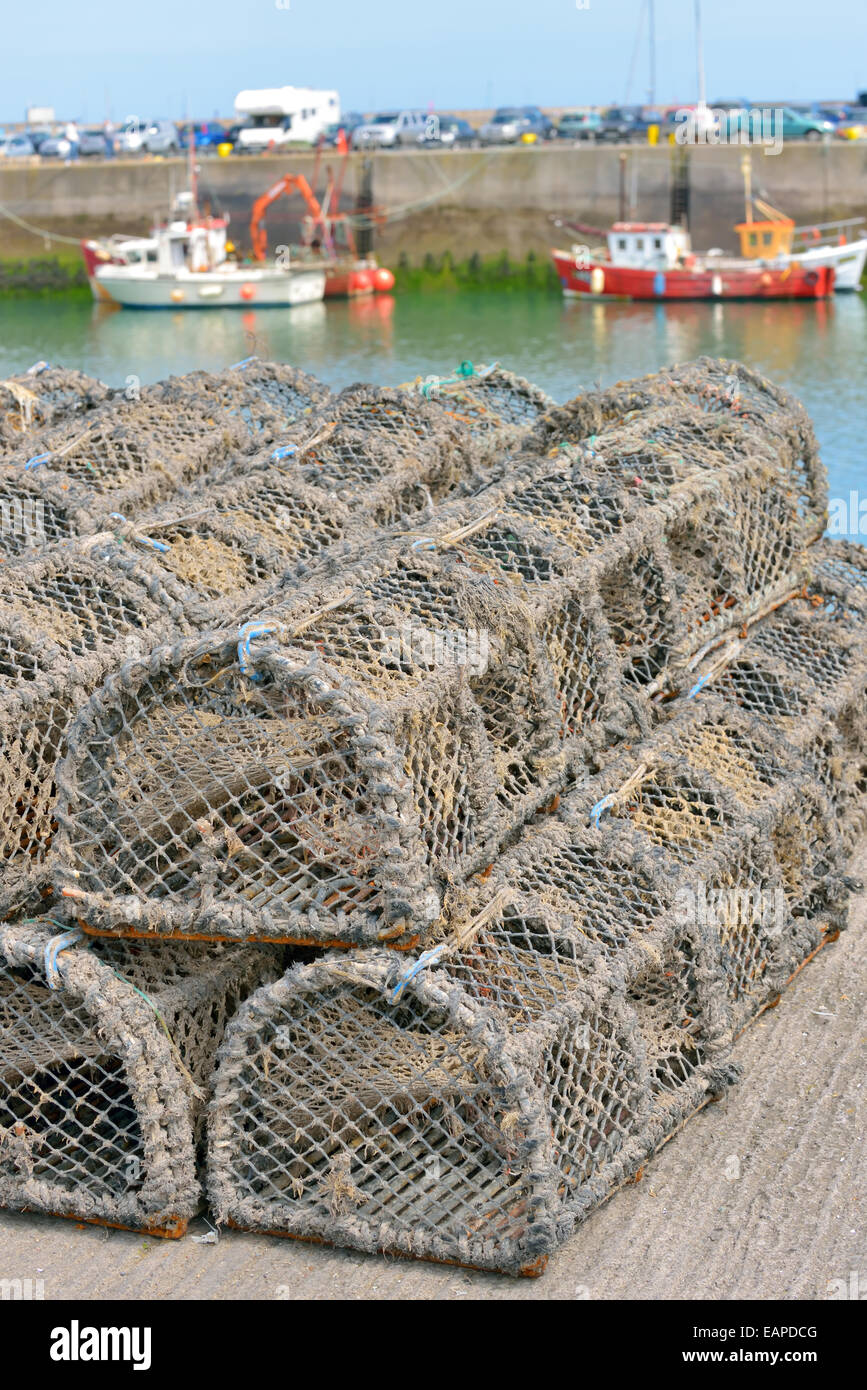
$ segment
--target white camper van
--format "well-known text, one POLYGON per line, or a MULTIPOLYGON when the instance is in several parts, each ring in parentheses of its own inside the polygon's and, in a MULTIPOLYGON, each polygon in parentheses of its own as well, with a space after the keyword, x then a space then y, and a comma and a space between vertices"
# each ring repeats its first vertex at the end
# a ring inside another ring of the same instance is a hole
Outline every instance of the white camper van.
POLYGON ((236 141, 236 150, 261 151, 273 145, 276 149, 294 142, 314 143, 327 126, 341 118, 338 92, 286 86, 282 88, 241 91, 235 99, 235 109, 242 125, 236 141))

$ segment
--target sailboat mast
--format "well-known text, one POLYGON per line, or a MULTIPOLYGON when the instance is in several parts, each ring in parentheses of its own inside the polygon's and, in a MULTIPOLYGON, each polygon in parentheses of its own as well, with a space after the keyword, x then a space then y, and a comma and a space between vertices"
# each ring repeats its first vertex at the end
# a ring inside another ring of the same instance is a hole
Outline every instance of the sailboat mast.
POLYGON ((694 0, 695 10, 696 50, 698 97, 698 104, 700 108, 706 107, 706 98, 705 77, 701 31, 701 13, 700 0, 694 0))
POLYGON ((190 188, 192 196, 192 214, 194 219, 198 219, 197 171, 195 157, 195 125, 191 121, 190 125, 189 148, 189 162, 190 188))
POLYGON ((649 0, 649 98, 648 103, 651 107, 655 106, 656 98, 656 66, 655 43, 655 0, 649 0))

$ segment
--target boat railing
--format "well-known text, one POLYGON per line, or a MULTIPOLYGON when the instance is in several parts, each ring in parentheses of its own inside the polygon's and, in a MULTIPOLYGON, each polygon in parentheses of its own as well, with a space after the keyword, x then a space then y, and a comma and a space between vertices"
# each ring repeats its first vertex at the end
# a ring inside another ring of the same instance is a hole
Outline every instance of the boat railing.
POLYGON ((864 234, 866 220, 862 217, 855 217, 795 228, 793 234, 793 242, 800 251, 817 247, 841 244, 841 236, 847 244, 864 234))

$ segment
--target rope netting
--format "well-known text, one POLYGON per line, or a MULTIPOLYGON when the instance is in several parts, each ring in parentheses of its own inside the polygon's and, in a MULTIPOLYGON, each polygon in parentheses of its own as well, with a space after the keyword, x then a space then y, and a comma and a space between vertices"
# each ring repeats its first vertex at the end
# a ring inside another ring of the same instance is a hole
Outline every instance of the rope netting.
POLYGON ((37 363, 28 371, 0 381, 0 446, 4 451, 17 448, 24 442, 24 437, 33 437, 41 430, 58 424, 72 417, 80 418, 113 395, 109 387, 79 371, 49 366, 45 363, 37 363))
POLYGON ((331 394, 329 388, 312 376, 287 364, 263 361, 255 356, 217 373, 196 371, 162 381, 151 390, 164 404, 183 410, 191 406, 198 410, 205 406, 215 417, 226 418, 239 424, 257 446, 281 433, 290 425, 302 419, 328 400, 331 394))
POLYGON ((98 551, 83 544, 4 563, 0 603, 0 914, 28 882, 43 875, 55 827, 56 765, 66 754, 66 732, 83 704, 106 676, 133 657, 142 657, 161 636, 193 630, 179 593, 167 588, 138 564, 133 556, 113 546, 98 551))
POLYGON ((98 942, 91 949, 75 943, 80 934, 43 919, 0 925, 0 1205, 147 1230, 160 1235, 180 1235, 199 1206, 201 1190, 196 1165, 196 1146, 213 1059, 227 1022, 244 998, 279 972, 277 956, 267 948, 171 945, 144 948, 134 943, 98 942))

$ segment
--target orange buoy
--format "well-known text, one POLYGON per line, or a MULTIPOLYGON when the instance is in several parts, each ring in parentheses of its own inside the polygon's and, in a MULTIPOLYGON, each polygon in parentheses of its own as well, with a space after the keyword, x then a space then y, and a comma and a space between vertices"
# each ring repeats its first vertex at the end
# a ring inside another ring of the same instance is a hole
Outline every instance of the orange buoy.
POLYGON ((388 269, 383 267, 379 267, 372 272, 372 286, 375 291, 380 292, 387 292, 393 289, 395 284, 395 275, 388 269))
POLYGON ((247 301, 251 301, 255 296, 255 288, 250 282, 245 282, 240 288, 239 294, 242 300, 247 301))
POLYGON ((366 269, 356 269, 350 272, 348 283, 348 293, 351 295, 367 293, 371 292, 374 288, 374 283, 373 272, 366 269))

